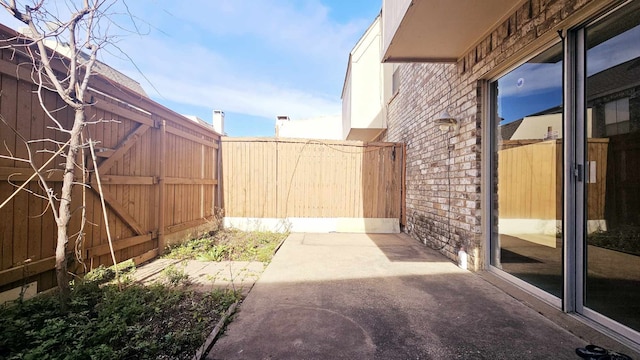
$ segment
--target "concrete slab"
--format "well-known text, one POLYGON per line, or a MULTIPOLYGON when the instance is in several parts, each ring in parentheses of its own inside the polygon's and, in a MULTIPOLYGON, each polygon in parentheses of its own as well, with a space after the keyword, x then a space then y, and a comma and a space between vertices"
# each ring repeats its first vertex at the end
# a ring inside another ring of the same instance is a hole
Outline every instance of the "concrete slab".
POLYGON ((502 359, 577 359, 573 349, 587 344, 583 341, 476 275, 461 269, 436 252, 428 249, 403 234, 292 234, 285 242, 241 306, 238 315, 208 355, 208 359, 502 359))
POLYGON ((262 262, 233 261, 217 262, 209 262, 193 260, 157 259, 136 269, 134 276, 136 280, 146 284, 157 282, 166 282, 166 277, 163 272, 168 266, 174 266, 177 270, 181 270, 189 276, 189 287, 197 291, 210 291, 214 289, 232 289, 240 291, 246 296, 264 270, 265 266, 262 262))

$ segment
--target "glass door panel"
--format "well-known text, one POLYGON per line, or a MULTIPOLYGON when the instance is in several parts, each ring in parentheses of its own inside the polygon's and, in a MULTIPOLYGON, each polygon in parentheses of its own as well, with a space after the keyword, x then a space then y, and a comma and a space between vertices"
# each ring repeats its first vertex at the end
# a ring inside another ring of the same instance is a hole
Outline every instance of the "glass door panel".
POLYGON ((492 83, 493 122, 494 126, 493 168, 494 196, 493 226, 491 240, 491 264, 516 277, 560 298, 562 294, 562 227, 563 181, 562 177, 563 131, 563 104, 562 81, 563 53, 561 44, 557 44, 492 83))
POLYGON ((589 308, 635 330, 640 332, 640 5, 635 2, 593 26, 588 27, 586 33, 586 62, 587 66, 586 95, 586 154, 585 235, 585 292, 584 305, 589 308))

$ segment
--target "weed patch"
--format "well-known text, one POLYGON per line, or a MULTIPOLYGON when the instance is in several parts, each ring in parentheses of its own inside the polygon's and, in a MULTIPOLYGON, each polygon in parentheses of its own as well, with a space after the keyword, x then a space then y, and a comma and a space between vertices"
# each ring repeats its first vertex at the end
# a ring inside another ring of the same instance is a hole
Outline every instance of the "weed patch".
POLYGON ((225 229, 217 232, 215 234, 188 241, 182 244, 170 248, 166 257, 174 259, 193 259, 205 261, 250 261, 269 262, 273 256, 276 248, 282 240, 286 239, 287 234, 264 232, 245 232, 233 229, 229 230, 225 229))
POLYGON ((168 285, 173 286, 184 285, 186 286, 190 284, 189 275, 185 272, 183 268, 179 268, 174 265, 171 265, 163 270, 163 274, 167 281, 168 285))
POLYGON ((239 294, 231 291, 215 291, 205 294, 183 291, 162 285, 145 286, 132 285, 121 291, 113 284, 100 286, 95 282, 87 282, 73 287, 69 312, 61 312, 56 294, 43 295, 14 305, 0 308, 0 328, 2 332, 0 339, 0 358, 7 359, 190 359, 228 307, 239 298, 239 294))

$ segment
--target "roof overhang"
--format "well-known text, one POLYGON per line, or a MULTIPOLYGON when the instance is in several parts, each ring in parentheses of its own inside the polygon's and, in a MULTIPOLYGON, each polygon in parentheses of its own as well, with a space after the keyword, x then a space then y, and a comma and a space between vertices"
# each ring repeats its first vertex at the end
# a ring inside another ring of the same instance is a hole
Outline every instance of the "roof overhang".
POLYGON ((523 4, 522 0, 383 0, 383 62, 455 62, 464 56, 470 49, 481 41, 492 30, 523 4))
POLYGON ((345 140, 371 141, 375 141, 385 129, 375 128, 370 128, 366 129, 360 128, 351 128, 345 140))

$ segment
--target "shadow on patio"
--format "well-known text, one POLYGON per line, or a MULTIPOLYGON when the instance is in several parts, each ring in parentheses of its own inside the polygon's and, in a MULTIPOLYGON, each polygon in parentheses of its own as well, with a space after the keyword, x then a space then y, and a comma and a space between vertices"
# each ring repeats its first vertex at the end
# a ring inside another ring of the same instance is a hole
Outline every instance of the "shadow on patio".
POLYGON ((285 243, 241 306, 239 313, 209 354, 207 359, 410 359, 448 358, 481 359, 576 359, 574 348, 584 346, 585 342, 474 274, 460 269, 443 256, 426 248, 405 235, 323 234, 292 234, 285 243))

